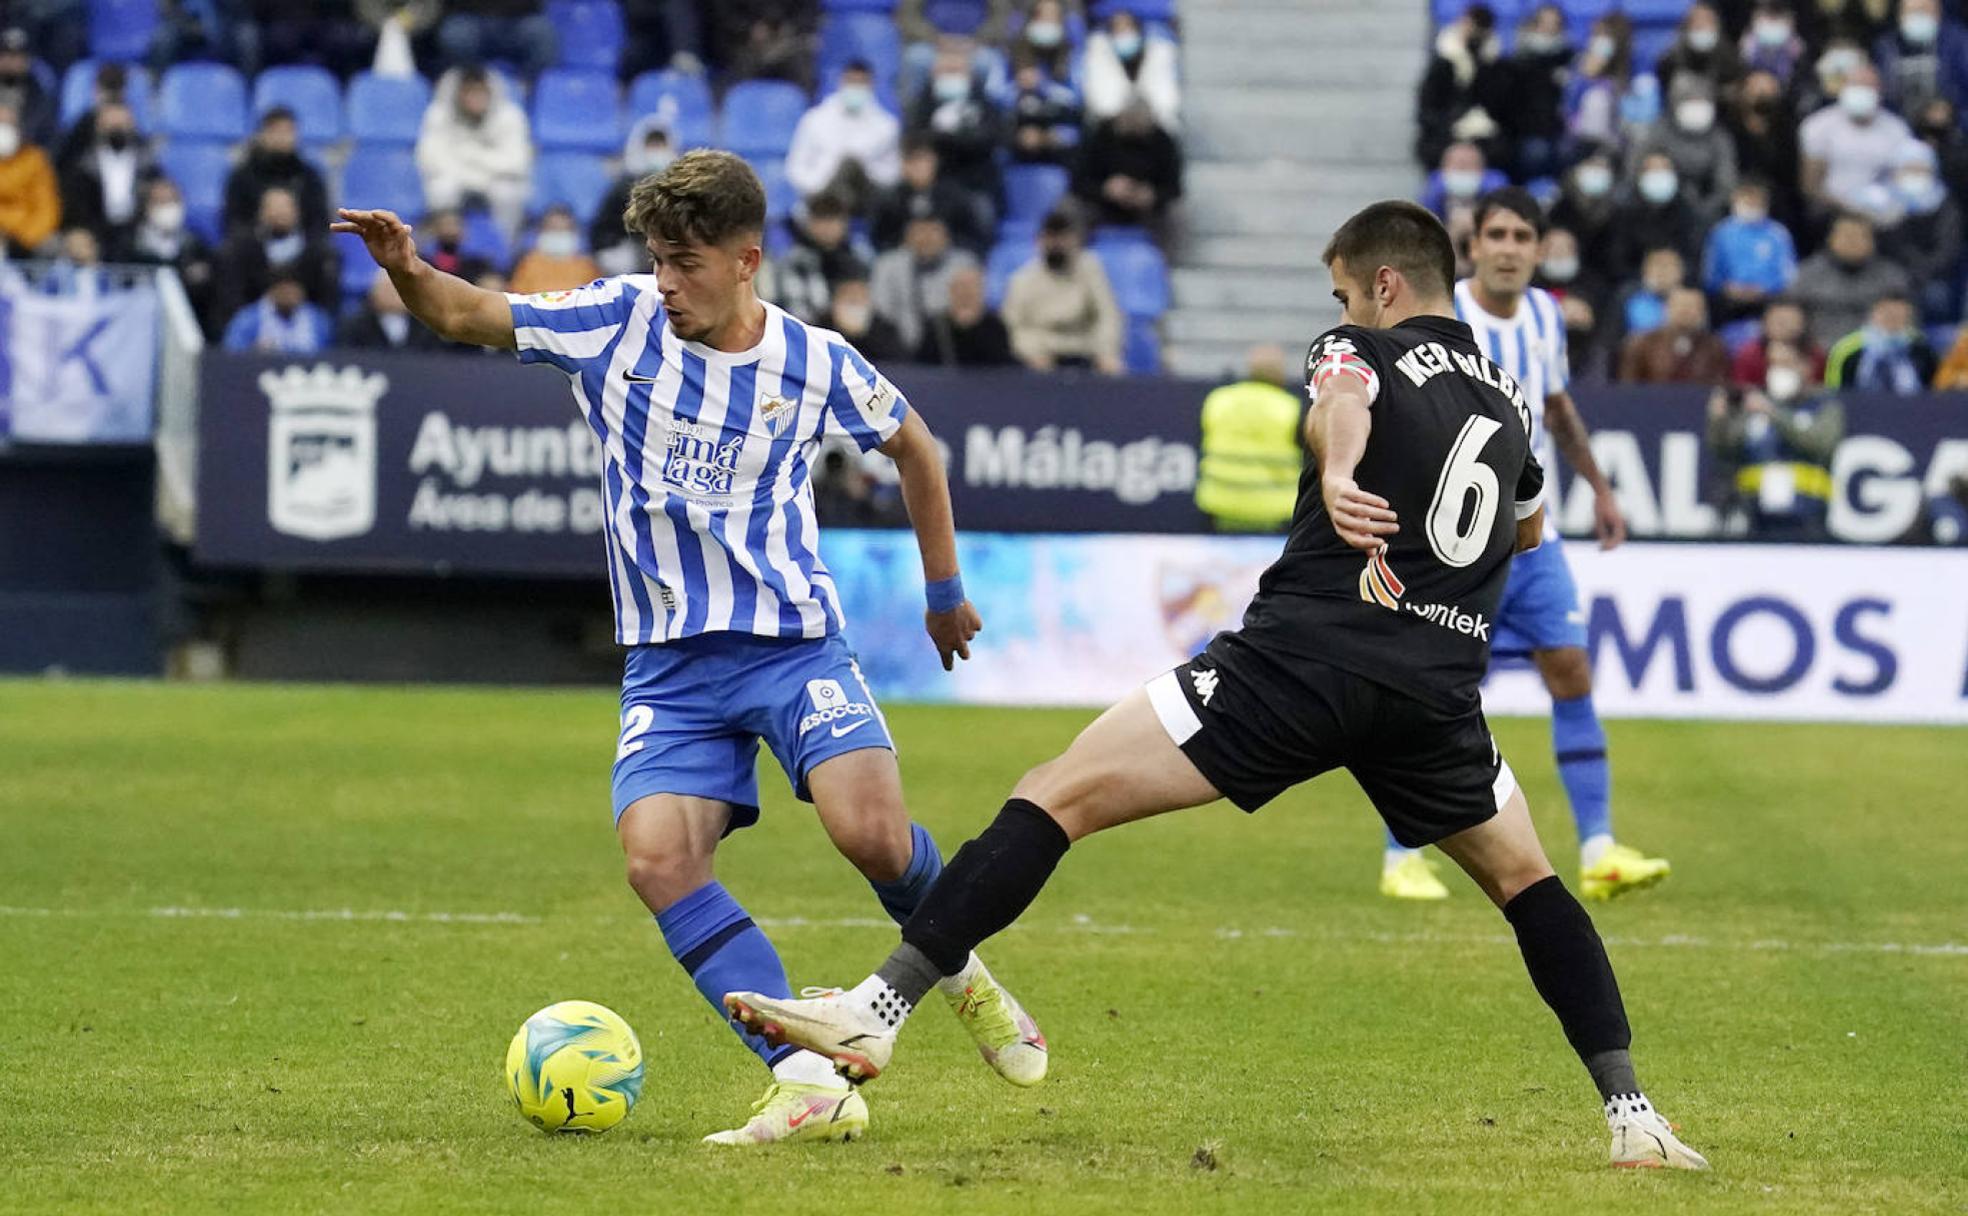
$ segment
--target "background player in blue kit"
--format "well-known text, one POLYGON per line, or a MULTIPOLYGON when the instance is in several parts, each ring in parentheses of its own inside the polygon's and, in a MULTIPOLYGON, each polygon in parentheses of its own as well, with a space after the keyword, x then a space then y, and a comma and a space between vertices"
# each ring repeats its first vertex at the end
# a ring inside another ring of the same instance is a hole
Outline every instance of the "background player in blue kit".
MULTIPOLYGON (((1544 543, 1514 561, 1499 612, 1492 654, 1533 659, 1552 699, 1552 735, 1558 770, 1574 817, 1581 850, 1580 894, 1604 900, 1657 883, 1669 875, 1670 864, 1615 841, 1612 828, 1607 740, 1592 699, 1592 671, 1581 607, 1557 531, 1547 523, 1544 543)), ((1533 411, 1533 449, 1546 470, 1556 470, 1554 446, 1595 492, 1595 531, 1602 548, 1614 548, 1625 539, 1625 522, 1611 488, 1592 455, 1587 430, 1570 395, 1565 328, 1555 299, 1528 283, 1538 263, 1544 212, 1528 191, 1513 187, 1492 192, 1479 202, 1470 248, 1475 275, 1455 285, 1456 316, 1471 327, 1477 345, 1521 385, 1533 411)), ((1380 885, 1383 895, 1415 899, 1445 899, 1449 893, 1420 851, 1404 849, 1389 836, 1380 885)))
MULTIPOLYGON (((523 296, 481 290, 420 260, 407 225, 391 212, 343 210, 335 230, 360 234, 415 316, 446 339, 518 351, 522 363, 547 362, 569 375, 576 402, 604 450, 605 551, 620 643, 627 647, 613 804, 631 885, 652 911, 672 952, 713 1007, 732 989, 791 993, 771 942, 711 873, 721 836, 757 821, 756 755, 762 738, 841 852, 863 872, 892 918, 906 920, 943 867, 934 840, 907 816, 888 727, 845 641, 838 593, 818 550, 809 460, 824 436, 838 433, 894 459, 929 585, 926 625, 947 670, 982 626, 961 588, 947 483, 937 443, 903 396, 837 333, 804 324, 754 294, 766 208, 761 182, 740 157, 696 150, 633 187, 624 223, 647 240, 655 272, 600 280, 578 290, 523 296)), ((774 1078, 746 1124, 705 1138, 719 1144, 852 1139, 867 1128, 867 1106, 821 1057, 740 1033, 774 1078)), ((1035 1085, 1047 1070, 1045 1038, 976 958, 941 988, 989 1063, 1014 1084, 1035 1085)))

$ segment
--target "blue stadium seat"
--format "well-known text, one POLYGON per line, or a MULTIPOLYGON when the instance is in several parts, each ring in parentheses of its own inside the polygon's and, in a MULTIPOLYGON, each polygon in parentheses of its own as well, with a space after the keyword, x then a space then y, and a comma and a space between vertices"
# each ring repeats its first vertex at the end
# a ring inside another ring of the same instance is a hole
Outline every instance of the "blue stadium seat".
POLYGON ((1069 189, 1070 176, 1064 167, 1050 164, 1011 164, 1003 172, 1003 188, 1006 205, 1005 218, 1007 222, 1024 221, 1037 224, 1069 189))
MULTIPOLYGON (((71 64, 62 77, 59 86, 59 124, 65 131, 92 108, 94 103, 94 84, 98 65, 94 60, 83 59, 71 64)), ((133 111, 139 130, 147 134, 152 130, 155 105, 149 74, 144 68, 130 65, 125 99, 133 111)))
POLYGON ((156 0, 90 0, 89 54, 92 58, 117 62, 131 62, 143 59, 157 27, 158 17, 156 0))
POLYGON ((790 217, 795 206, 799 201, 798 193, 787 179, 783 159, 755 159, 753 166, 763 185, 766 197, 768 222, 783 220, 790 217))
POLYGON ((1036 241, 1014 239, 1001 241, 990 250, 985 263, 986 297, 988 305, 994 310, 1001 307, 1011 278, 1018 270, 1037 256, 1036 241))
POLYGON ((618 152, 623 142, 622 119, 616 80, 610 72, 563 68, 544 71, 536 82, 533 100, 533 134, 536 144, 543 149, 570 149, 606 154, 618 152))
POLYGON ((803 90, 791 82, 771 80, 747 80, 734 85, 724 97, 720 141, 722 146, 747 157, 783 158, 787 154, 794 128, 809 105, 803 90))
POLYGON ((817 62, 823 74, 830 70, 836 71, 855 59, 865 60, 873 69, 877 79, 892 82, 899 67, 902 51, 902 39, 893 21, 886 14, 853 12, 832 14, 824 18, 821 26, 817 62))
POLYGON ((340 205, 352 208, 393 210, 408 221, 420 216, 425 208, 421 178, 409 148, 388 144, 357 144, 343 169, 340 205))
POLYGON ((228 145, 220 141, 174 139, 160 152, 160 163, 166 175, 177 184, 184 197, 188 227, 208 240, 215 241, 221 239, 225 186, 232 168, 228 145))
POLYGON ((1677 30, 1671 26, 1659 28, 1635 28, 1632 37, 1632 67, 1635 72, 1651 72, 1659 59, 1673 44, 1677 36, 1677 30))
POLYGON ((828 12, 873 12, 885 14, 892 14, 897 0, 822 0, 821 8, 828 12))
POLYGON ((322 67, 309 65, 285 65, 267 68, 254 81, 252 108, 255 119, 278 106, 285 106, 294 112, 301 138, 310 143, 330 142, 341 138, 343 131, 343 113, 341 88, 336 78, 322 67))
POLYGON ((584 225, 591 220, 612 183, 606 161, 596 154, 574 151, 551 151, 542 153, 535 161, 532 209, 536 215, 555 202, 571 206, 584 225))
POLYGON ((1672 27, 1678 24, 1685 15, 1689 5, 1686 0, 1623 0, 1620 7, 1636 27, 1672 27))
POLYGON ((554 0, 547 6, 547 15, 558 33, 560 50, 559 62, 562 67, 607 71, 613 74, 617 69, 625 40, 623 16, 616 0, 554 0))
MULTIPOLYGON (((1095 22, 1104 21, 1111 12, 1123 11, 1132 12, 1141 23, 1157 22, 1166 23, 1175 21, 1178 17, 1176 0, 1100 0, 1092 6, 1091 17, 1095 22)), ((1505 24, 1499 19, 1499 27, 1505 24)))
POLYGON ((483 257, 503 273, 514 264, 515 253, 505 231, 489 212, 480 209, 466 211, 463 215, 464 232, 460 244, 461 253, 483 257))
POLYGON ((340 259, 340 271, 339 278, 345 311, 351 311, 365 299, 378 270, 360 236, 344 233, 333 234, 333 246, 340 259))
POLYGON ((678 148, 710 145, 715 141, 715 109, 708 86, 702 76, 666 70, 643 72, 631 84, 628 97, 628 117, 631 122, 647 115, 663 115, 668 119, 673 141, 678 148))
POLYGON ((1124 338, 1122 357, 1125 368, 1130 373, 1147 375, 1158 374, 1163 371, 1161 347, 1156 320, 1149 317, 1130 317, 1127 323, 1124 338))
POLYGON ((431 101, 431 85, 421 76, 399 77, 379 76, 369 72, 360 72, 350 80, 346 102, 347 131, 355 140, 368 144, 415 144, 423 116, 431 101))
POLYGON ((178 63, 164 71, 159 97, 160 125, 163 132, 171 137, 222 140, 236 140, 245 137, 248 127, 246 83, 240 73, 228 65, 214 63, 178 63))
POLYGON ((940 32, 964 35, 972 34, 986 19, 990 7, 985 0, 926 0, 923 9, 926 20, 940 32))
POLYGON ((1589 36, 1590 27, 1596 20, 1613 12, 1617 7, 1615 0, 1564 0, 1563 7, 1568 33, 1575 43, 1581 43, 1589 36))
POLYGON ((1103 265, 1120 308, 1131 317, 1158 317, 1168 309, 1170 292, 1166 262, 1161 252, 1151 244, 1129 242, 1096 242, 1091 248, 1103 265))

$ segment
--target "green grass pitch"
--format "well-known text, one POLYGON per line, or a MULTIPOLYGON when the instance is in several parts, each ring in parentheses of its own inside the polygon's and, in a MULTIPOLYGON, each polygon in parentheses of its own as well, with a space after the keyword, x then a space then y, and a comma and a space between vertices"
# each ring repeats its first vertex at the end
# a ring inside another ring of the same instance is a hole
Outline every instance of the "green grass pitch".
MULTIPOLYGON (((1968 731, 1620 722, 1611 725, 1621 829, 1677 866, 1663 889, 1594 911, 1627 991, 1642 1082, 1716 1167, 1706 1176, 1614 1173, 1590 1085, 1525 978, 1505 925, 1462 877, 1445 906, 1398 906, 1374 894, 1378 823, 1344 775, 1324 777, 1251 819, 1223 807, 1158 820, 1076 847, 1025 922, 985 951, 1050 1033, 1053 1077, 1034 1092, 1002 1086, 939 1008, 918 1017, 890 1076, 870 1087, 872 1134, 861 1144, 718 1153, 696 1139, 743 1117, 764 1076, 687 984, 624 883, 605 803, 616 711, 609 693, 0 682, 0 1211, 61 1213, 836 1212, 1961 1212, 1968 1209, 1968 794, 1968 731), (506 1040, 533 1009, 569 996, 604 1001, 638 1028, 649 1062, 642 1103, 617 1131, 589 1140, 541 1136, 510 1110, 499 1073, 506 1040)), ((774 934, 795 984, 858 980, 893 943, 873 898, 770 771, 764 823, 727 844, 719 874, 774 934)), ((1087 714, 916 708, 893 711, 911 803, 949 852, 986 822, 1021 769, 1062 747, 1087 714)), ((1562 873, 1576 855, 1540 721, 1498 726, 1562 873)))

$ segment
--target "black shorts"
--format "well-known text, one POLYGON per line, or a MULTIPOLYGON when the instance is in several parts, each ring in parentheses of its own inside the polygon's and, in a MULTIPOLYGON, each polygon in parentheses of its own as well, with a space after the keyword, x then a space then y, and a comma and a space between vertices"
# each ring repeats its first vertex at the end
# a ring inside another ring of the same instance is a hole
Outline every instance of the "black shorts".
POLYGON ((1149 700, 1171 738, 1221 794, 1245 811, 1254 811, 1292 786, 1343 765, 1352 773, 1396 838, 1404 847, 1419 848, 1491 819, 1517 787, 1478 708, 1454 715, 1350 672, 1321 663, 1262 650, 1236 632, 1217 636, 1201 655, 1148 683, 1149 700))

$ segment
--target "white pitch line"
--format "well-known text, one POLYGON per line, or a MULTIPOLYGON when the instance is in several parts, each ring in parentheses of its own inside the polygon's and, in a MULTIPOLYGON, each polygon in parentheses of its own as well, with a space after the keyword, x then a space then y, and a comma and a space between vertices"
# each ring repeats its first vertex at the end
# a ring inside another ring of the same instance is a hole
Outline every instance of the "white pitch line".
MULTIPOLYGON (((271 920, 305 922, 358 922, 526 926, 545 924, 550 918, 507 911, 485 912, 330 909, 264 909, 167 906, 144 909, 55 908, 0 905, 0 918, 83 918, 128 917, 171 920, 271 920)), ((1681 933, 1654 937, 1615 935, 1604 939, 1614 947, 1812 954, 1869 954, 1920 957, 1968 957, 1968 942, 1928 943, 1717 939, 1681 933)), ((1441 946, 1514 944, 1515 938, 1505 934, 1376 931, 1368 930, 1304 930, 1282 926, 1247 928, 1223 927, 1210 934, 1215 940, 1277 939, 1441 946)), ((1013 931, 1044 934, 1163 937, 1183 937, 1187 933, 1133 925, 1099 923, 1083 913, 1063 923, 1014 925, 1013 931)), ((894 929, 892 920, 873 917, 808 918, 759 916, 754 921, 766 929, 894 929)), ((633 918, 604 917, 597 923, 610 924, 633 918)))

